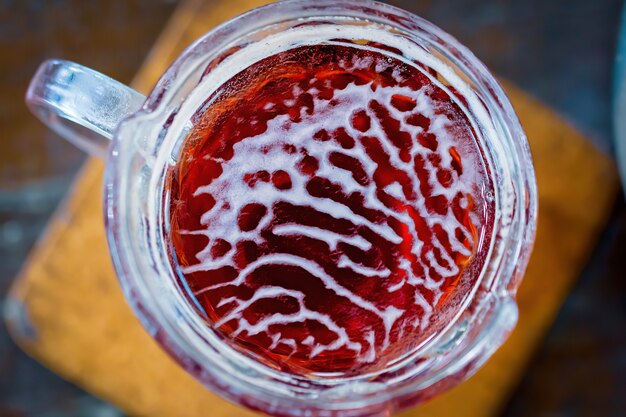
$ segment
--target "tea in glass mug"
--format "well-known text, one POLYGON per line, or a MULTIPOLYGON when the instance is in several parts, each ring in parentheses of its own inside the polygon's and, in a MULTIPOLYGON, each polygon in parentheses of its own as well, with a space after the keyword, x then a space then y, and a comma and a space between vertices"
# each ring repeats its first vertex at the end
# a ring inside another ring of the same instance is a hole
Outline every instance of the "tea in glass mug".
POLYGON ((91 154, 106 157, 104 188, 105 221, 111 257, 128 302, 155 340, 192 375, 213 391, 234 402, 277 416, 385 416, 435 396, 471 376, 505 340, 517 321, 516 291, 527 263, 535 233, 537 206, 536 184, 528 143, 510 103, 493 76, 466 48, 433 24, 398 8, 368 0, 343 2, 290 0, 255 9, 217 27, 190 46, 165 73, 148 97, 79 64, 56 60, 43 63, 30 85, 26 100, 32 111, 53 129, 91 154))

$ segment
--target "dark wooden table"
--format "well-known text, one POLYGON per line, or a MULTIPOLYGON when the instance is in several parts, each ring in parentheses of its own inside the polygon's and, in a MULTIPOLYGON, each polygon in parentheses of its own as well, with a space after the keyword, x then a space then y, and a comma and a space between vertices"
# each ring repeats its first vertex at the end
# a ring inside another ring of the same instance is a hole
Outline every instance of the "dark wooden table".
MULTIPOLYGON (((176 5, 177 1, 157 0, 127 0, 109 1, 57 0, 51 1, 9 0, 0 2, 0 296, 0 304, 10 284, 52 212, 68 189, 71 180, 85 156, 44 127, 26 109, 23 98, 28 82, 40 62, 47 58, 58 57, 70 59, 100 70, 124 82, 130 82, 176 5)), ((121 414, 108 405, 64 381, 24 354, 9 338, 4 327, 4 322, 0 319, 0 417, 82 417, 86 416, 115 417, 121 414)))
MULTIPOLYGON (((134 0, 130 1, 8 1, 0 2, 0 125, 3 129, 0 144, 0 297, 4 292, 54 207, 67 188, 71 177, 82 160, 81 154, 41 126, 26 111, 22 98, 29 78, 40 61, 52 56, 74 59, 128 83, 175 5, 175 1, 134 0)), ((424 0, 417 2, 396 0, 390 2, 413 11, 435 22, 462 40, 497 73, 509 78, 567 116, 603 149, 610 150, 610 79, 621 0, 552 0, 424 0)), ((626 206, 619 203, 602 240, 520 388, 504 414, 510 416, 622 416, 626 415, 626 286, 623 264, 626 253, 626 206)), ((0 416, 64 416, 81 415, 116 416, 118 412, 59 379, 20 352, 0 329, 0 416)))

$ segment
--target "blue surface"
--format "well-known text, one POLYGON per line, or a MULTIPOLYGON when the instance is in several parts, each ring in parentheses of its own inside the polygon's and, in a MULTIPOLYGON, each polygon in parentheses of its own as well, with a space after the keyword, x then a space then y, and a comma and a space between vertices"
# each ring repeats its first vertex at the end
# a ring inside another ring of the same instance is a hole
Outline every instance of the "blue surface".
POLYGON ((626 6, 622 11, 621 25, 619 32, 614 75, 614 110, 613 114, 615 147, 615 153, 617 161, 619 165, 622 178, 622 183, 626 185, 626 6))

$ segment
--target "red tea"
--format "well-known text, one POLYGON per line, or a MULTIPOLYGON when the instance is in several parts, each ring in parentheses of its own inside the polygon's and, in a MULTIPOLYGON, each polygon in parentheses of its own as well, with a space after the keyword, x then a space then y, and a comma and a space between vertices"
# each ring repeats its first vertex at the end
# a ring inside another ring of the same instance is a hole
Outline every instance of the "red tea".
POLYGON ((193 120, 194 125, 171 177, 170 224, 173 249, 184 281, 210 324, 239 348, 282 370, 295 373, 344 374, 376 370, 424 343, 451 320, 477 280, 485 257, 482 242, 490 240, 493 207, 484 196, 493 192, 472 126, 463 110, 464 99, 439 83, 434 75, 420 67, 358 45, 306 45, 268 57, 242 71, 219 88, 193 120))

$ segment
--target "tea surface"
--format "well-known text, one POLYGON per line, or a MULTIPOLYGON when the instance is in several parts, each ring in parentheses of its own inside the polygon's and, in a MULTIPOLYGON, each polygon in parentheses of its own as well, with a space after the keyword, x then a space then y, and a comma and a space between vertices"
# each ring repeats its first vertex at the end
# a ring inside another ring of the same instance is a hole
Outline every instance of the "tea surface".
POLYGON ((170 217, 172 247, 184 281, 207 319, 227 340, 267 363, 292 373, 351 374, 380 368, 428 340, 454 316, 478 279, 490 238, 493 207, 486 196, 493 192, 470 121, 462 109, 463 98, 445 90, 427 71, 380 52, 356 46, 318 45, 295 48, 269 57, 247 68, 221 87, 194 117, 194 126, 183 147, 179 163, 171 174, 170 217))

